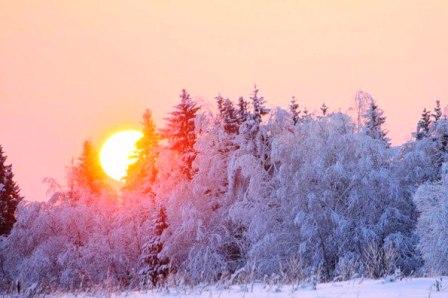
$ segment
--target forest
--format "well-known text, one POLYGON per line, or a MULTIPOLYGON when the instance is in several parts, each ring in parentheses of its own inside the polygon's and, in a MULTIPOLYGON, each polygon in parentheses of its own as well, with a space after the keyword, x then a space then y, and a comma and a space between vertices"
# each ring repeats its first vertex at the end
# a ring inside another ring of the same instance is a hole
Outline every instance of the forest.
POLYGON ((147 289, 180 284, 195 285, 202 283, 216 284, 224 281, 231 284, 271 280, 282 283, 338 281, 361 277, 378 279, 388 276, 432 276, 448 274, 448 123, 438 100, 416 120, 416 130, 405 144, 392 146, 384 126, 387 118, 369 93, 359 91, 356 95, 356 116, 333 111, 324 104, 318 112, 311 113, 293 98, 288 108, 270 108, 258 89, 254 88, 249 99, 241 97, 233 101, 222 96, 216 96, 217 110, 209 111, 200 107, 184 89, 181 93, 179 103, 168 116, 165 127, 156 127, 150 110, 144 111, 141 123, 142 138, 137 143, 136 158, 119 187, 112 185, 99 166, 97 149, 91 141, 86 141, 79 158, 68 170, 66 186, 47 178, 51 200, 35 201, 23 199, 4 151, 0 151, 0 293, 9 293, 32 287, 41 293, 82 290, 107 287, 119 290, 147 289))

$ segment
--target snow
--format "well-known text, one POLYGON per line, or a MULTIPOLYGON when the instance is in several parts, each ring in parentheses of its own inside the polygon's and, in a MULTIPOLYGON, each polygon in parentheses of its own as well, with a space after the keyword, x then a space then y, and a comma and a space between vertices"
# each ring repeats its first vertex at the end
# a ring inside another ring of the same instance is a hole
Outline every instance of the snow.
MULTIPOLYGON (((108 293, 113 297, 131 297, 135 298, 152 297, 164 297, 168 298, 173 297, 220 297, 237 298, 235 297, 255 298, 272 297, 281 298, 288 297, 313 298, 360 297, 364 298, 393 297, 448 297, 448 280, 442 279, 440 291, 436 291, 435 284, 436 278, 414 278, 410 279, 405 279, 393 282, 388 282, 384 280, 356 279, 348 281, 340 282, 318 284, 315 290, 310 287, 305 287, 286 285, 282 286, 276 285, 259 284, 239 285, 226 288, 220 288, 216 286, 206 287, 199 287, 184 289, 171 289, 143 292, 138 292, 108 293)), ((94 295, 83 295, 75 294, 79 297, 100 296, 106 296, 106 293, 97 293, 94 295)), ((66 294, 65 297, 72 297, 75 295, 70 295, 66 294)))

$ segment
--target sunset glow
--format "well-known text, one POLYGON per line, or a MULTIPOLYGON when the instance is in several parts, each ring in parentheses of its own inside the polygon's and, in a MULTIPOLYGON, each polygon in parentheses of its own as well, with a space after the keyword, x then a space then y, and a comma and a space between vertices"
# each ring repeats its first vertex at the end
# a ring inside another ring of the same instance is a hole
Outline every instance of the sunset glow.
POLYGON ((136 143, 143 135, 139 130, 126 130, 114 134, 109 138, 107 140, 102 147, 100 154, 100 162, 103 169, 108 176, 113 179, 119 181, 123 179, 126 175, 129 165, 135 162, 136 160, 133 154, 136 148, 136 143))

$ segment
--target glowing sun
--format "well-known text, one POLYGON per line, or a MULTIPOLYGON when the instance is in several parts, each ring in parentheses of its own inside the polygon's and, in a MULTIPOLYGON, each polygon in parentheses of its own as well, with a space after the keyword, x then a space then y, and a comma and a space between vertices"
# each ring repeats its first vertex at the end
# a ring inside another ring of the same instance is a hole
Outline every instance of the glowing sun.
POLYGON ((126 176, 128 167, 136 161, 136 158, 132 156, 135 151, 137 141, 143 136, 142 132, 135 130, 124 130, 116 133, 109 137, 103 145, 100 152, 100 162, 103 169, 106 174, 113 179, 119 181, 126 176))

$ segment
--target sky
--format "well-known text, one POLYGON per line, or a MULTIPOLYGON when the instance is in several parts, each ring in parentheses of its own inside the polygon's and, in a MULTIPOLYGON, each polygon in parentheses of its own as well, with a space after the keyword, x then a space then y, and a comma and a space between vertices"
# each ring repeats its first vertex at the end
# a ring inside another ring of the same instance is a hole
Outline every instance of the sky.
POLYGON ((79 155, 84 139, 90 139, 99 145, 111 132, 124 128, 138 128, 144 108, 151 108, 159 126, 163 126, 163 119, 176 103, 181 89, 185 88, 205 107, 213 107, 213 98, 218 94, 235 99, 240 95, 248 96, 256 83, 270 105, 286 107, 292 95, 311 111, 317 110, 324 101, 332 111, 346 111, 353 103, 356 90, 363 90, 372 94, 387 116, 387 129, 395 145, 408 141, 423 107, 432 107, 436 98, 448 105, 448 1, 320 1, 280 0, 232 1, 66 0, 60 1, 38 0, 0 0, 0 141, 14 167, 16 178, 28 200, 45 200, 47 187, 41 181, 46 177, 53 177, 63 183, 67 166, 79 155))

